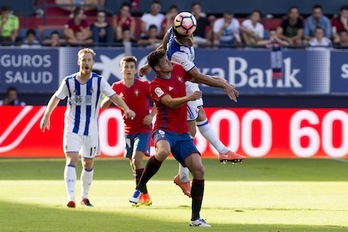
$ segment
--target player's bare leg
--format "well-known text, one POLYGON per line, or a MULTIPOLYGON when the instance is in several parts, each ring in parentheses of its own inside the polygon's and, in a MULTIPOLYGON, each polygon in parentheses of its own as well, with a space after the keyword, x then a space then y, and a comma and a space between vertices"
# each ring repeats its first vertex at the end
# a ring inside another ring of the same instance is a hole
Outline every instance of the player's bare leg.
POLYGON ((75 194, 76 174, 76 167, 79 158, 78 153, 72 152, 68 152, 70 153, 65 154, 66 158, 66 165, 64 171, 64 178, 66 186, 66 189, 68 197, 68 201, 67 206, 70 208, 74 208, 76 207, 75 198, 75 194))
POLYGON ((81 158, 82 164, 81 183, 81 202, 80 200, 81 205, 82 205, 86 207, 93 207, 93 206, 90 202, 88 196, 90 188, 90 187, 92 183, 94 172, 94 158, 87 158, 83 157, 81 158))
POLYGON ((217 135, 211 126, 208 120, 207 120, 205 112, 203 107, 201 105, 199 108, 198 106, 199 112, 198 117, 196 121, 197 122, 197 126, 200 132, 205 139, 207 139, 210 144, 213 145, 215 149, 219 152, 219 161, 223 163, 230 162, 234 163, 238 163, 242 162, 245 158, 244 156, 240 155, 229 150, 219 139, 217 135))

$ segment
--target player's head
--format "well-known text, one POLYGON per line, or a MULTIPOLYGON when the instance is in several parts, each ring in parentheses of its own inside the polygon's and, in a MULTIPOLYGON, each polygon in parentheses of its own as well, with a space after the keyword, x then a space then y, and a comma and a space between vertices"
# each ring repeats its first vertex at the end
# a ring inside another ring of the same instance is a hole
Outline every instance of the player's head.
POLYGON ((124 56, 120 61, 120 70, 123 77, 123 78, 128 79, 134 78, 135 75, 137 71, 136 67, 137 65, 137 60, 135 56, 124 56))
POLYGON ((193 46, 193 34, 189 35, 182 35, 176 31, 174 27, 172 27, 173 32, 175 37, 182 45, 189 46, 189 47, 193 46))
POLYGON ((96 54, 92 49, 88 48, 82 48, 78 53, 78 60, 77 62, 80 67, 80 72, 83 74, 89 74, 92 70, 94 63, 94 58, 96 54))
POLYGON ((172 65, 170 61, 168 59, 166 55, 166 51, 162 49, 161 49, 151 52, 147 57, 147 59, 148 63, 153 70, 157 73, 167 73, 172 71, 172 65))

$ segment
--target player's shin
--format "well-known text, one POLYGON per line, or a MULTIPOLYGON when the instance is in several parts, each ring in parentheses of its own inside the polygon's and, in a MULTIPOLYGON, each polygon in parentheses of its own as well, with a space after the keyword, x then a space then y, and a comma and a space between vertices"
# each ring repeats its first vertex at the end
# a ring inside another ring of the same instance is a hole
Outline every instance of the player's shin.
POLYGON ((203 198, 204 192, 204 178, 203 180, 193 179, 192 184, 191 192, 192 204, 192 211, 191 222, 200 218, 200 212, 203 198))

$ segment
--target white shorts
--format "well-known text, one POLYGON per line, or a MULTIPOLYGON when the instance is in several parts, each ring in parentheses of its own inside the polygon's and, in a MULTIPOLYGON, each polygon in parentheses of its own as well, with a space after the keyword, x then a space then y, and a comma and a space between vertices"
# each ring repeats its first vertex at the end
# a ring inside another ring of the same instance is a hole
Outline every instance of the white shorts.
MULTIPOLYGON (((187 104, 187 121, 193 121, 197 119, 199 110, 198 107, 203 106, 203 99, 201 98, 194 101, 189 101, 187 104)), ((186 93, 188 96, 196 91, 200 91, 199 86, 197 83, 193 83, 188 81, 186 83, 185 81, 186 93)))
POLYGON ((79 153, 79 155, 85 158, 94 158, 100 154, 99 138, 99 134, 87 135, 89 136, 81 135, 71 132, 64 132, 63 145, 63 149, 65 153, 74 152, 79 153))

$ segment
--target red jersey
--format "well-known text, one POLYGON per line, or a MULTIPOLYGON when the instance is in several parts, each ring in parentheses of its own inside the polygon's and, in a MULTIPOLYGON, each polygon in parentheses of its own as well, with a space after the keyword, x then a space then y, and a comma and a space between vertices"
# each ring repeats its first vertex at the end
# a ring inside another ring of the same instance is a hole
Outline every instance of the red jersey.
POLYGON ((82 19, 80 24, 79 25, 75 24, 75 23, 74 19, 70 19, 66 24, 67 27, 73 30, 74 33, 80 32, 82 28, 83 29, 88 28, 89 26, 87 21, 83 19, 82 19))
MULTIPOLYGON (((133 85, 130 87, 126 87, 123 80, 113 83, 112 88, 117 94, 121 96, 131 110, 133 110, 136 114, 133 120, 124 118, 125 135, 126 134, 151 133, 151 125, 143 125, 143 120, 149 113, 150 105, 149 82, 142 80, 136 78, 133 85)), ((124 114, 123 110, 121 114, 124 114)))
POLYGON ((336 32, 339 33, 343 30, 345 29, 344 25, 341 21, 339 17, 332 19, 331 23, 333 27, 336 27, 336 32))
POLYGON ((154 130, 162 129, 171 132, 183 134, 188 132, 187 119, 187 105, 186 103, 176 108, 170 108, 164 105, 161 100, 164 96, 169 95, 173 98, 177 98, 186 96, 185 82, 191 79, 191 78, 183 68, 179 65, 174 64, 172 74, 170 79, 164 79, 159 77, 155 77, 150 84, 150 94, 156 105, 157 109, 156 116, 156 120, 154 126, 154 130))
POLYGON ((122 17, 118 16, 116 17, 116 21, 122 29, 127 29, 131 27, 131 23, 132 23, 134 19, 131 17, 130 16, 125 19, 127 20, 124 20, 121 24, 121 18, 122 17))

